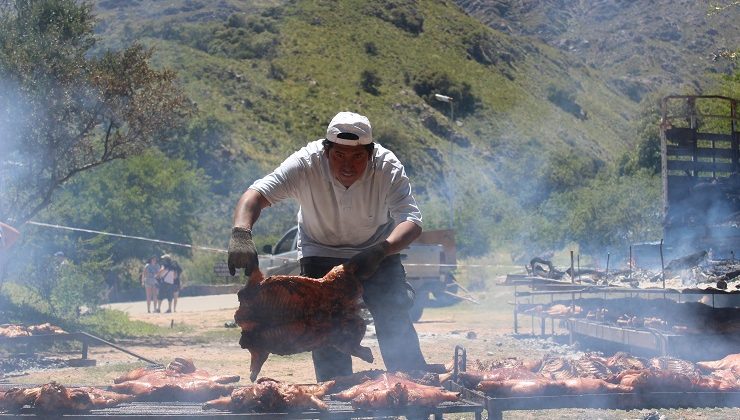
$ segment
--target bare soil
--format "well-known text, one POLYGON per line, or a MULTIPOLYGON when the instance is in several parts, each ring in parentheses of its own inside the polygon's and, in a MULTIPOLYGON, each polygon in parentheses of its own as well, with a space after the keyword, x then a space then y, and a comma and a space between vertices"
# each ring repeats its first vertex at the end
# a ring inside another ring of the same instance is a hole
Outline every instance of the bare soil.
MULTIPOLYGON (((463 302, 448 308, 427 308, 420 322, 415 324, 423 351, 428 363, 447 363, 452 360, 455 346, 464 346, 469 359, 499 359, 508 357, 539 358, 549 353, 577 355, 581 350, 565 343, 564 337, 540 337, 513 334, 513 315, 511 307, 507 302, 511 300, 511 289, 496 288, 479 296, 480 305, 463 302)), ((146 313, 143 301, 127 306, 130 318, 164 326, 185 326, 187 331, 159 337, 115 341, 117 345, 152 360, 165 364, 177 356, 191 358, 198 367, 216 374, 241 374, 243 384, 248 383, 249 353, 238 346, 239 332, 237 328, 227 328, 224 324, 232 320, 237 305, 233 297, 229 297, 230 303, 198 307, 195 300, 181 299, 176 313, 146 313)), ((147 364, 130 355, 110 347, 94 345, 90 347, 88 357, 97 363, 91 367, 37 367, 5 378, 5 382, 37 384, 55 380, 63 384, 108 385, 116 377, 132 369, 147 364)), ((574 418, 585 419, 740 419, 740 409, 657 409, 633 411, 580 409, 524 411, 510 411, 505 413, 505 418, 528 419, 574 418)), ((310 383, 315 381, 310 353, 289 356, 270 355, 260 375, 297 383, 310 383)), ((354 370, 383 369, 382 359, 371 325, 362 344, 371 347, 376 361, 370 364, 354 358, 354 370)), ((78 347, 65 352, 44 353, 50 358, 77 359, 81 356, 78 347)), ((520 333, 529 333, 534 325, 520 317, 520 333)), ((473 415, 463 414, 451 418, 472 418, 473 415)))

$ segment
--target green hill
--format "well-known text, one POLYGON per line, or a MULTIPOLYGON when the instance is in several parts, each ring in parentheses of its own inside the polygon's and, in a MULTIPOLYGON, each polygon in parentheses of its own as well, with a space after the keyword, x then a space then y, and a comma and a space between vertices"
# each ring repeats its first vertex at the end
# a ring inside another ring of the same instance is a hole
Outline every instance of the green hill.
POLYGON ((676 93, 685 85, 695 90, 706 89, 709 74, 728 74, 734 70, 734 63, 720 58, 723 51, 737 50, 740 37, 740 6, 735 2, 681 0, 655 0, 650 2, 602 0, 579 1, 543 0, 532 1, 486 0, 455 0, 465 11, 490 26, 512 35, 532 37, 555 47, 571 58, 601 71, 603 81, 637 102, 647 93, 659 90, 676 93), (715 9, 723 4, 730 5, 723 10, 715 9))
MULTIPOLYGON (((544 38, 493 26, 479 15, 469 15, 453 1, 372 0, 322 1, 218 1, 176 0, 165 2, 123 1, 98 1, 100 48, 116 47, 138 41, 155 48, 155 65, 176 69, 189 96, 198 104, 196 119, 215 122, 222 134, 212 146, 214 152, 200 166, 220 166, 217 176, 226 196, 207 213, 225 233, 230 221, 230 205, 248 184, 308 141, 320 138, 330 118, 339 110, 352 110, 369 116, 378 140, 395 151, 405 163, 429 228, 448 226, 448 201, 453 199, 459 239, 475 243, 480 235, 494 240, 514 238, 529 214, 548 198, 563 171, 572 181, 558 187, 574 187, 632 148, 638 142, 632 126, 638 111, 636 99, 607 65, 597 66, 544 38), (435 92, 454 97, 454 109, 433 99, 435 92), (447 191, 450 184, 455 188, 452 197, 447 191)), ((283 220, 262 228, 274 235, 292 222, 292 207, 279 215, 283 220)), ((552 25, 566 28, 570 21, 557 15, 552 25)), ((545 2, 551 16, 557 3, 545 2)), ((616 69, 629 74, 629 66, 616 69)))

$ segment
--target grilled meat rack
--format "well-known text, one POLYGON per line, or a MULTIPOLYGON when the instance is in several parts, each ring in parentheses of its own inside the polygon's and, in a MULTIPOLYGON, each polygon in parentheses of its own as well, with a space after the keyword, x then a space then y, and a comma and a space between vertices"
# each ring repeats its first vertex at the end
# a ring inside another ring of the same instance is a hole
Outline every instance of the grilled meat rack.
POLYGON ((627 410, 636 409, 726 407, 740 407, 740 392, 653 392, 564 395, 522 397, 490 397, 479 391, 469 389, 463 386, 458 378, 459 370, 465 371, 467 361, 466 350, 461 346, 456 346, 454 358, 453 379, 444 384, 445 388, 451 391, 461 393, 461 398, 479 403, 485 406, 489 420, 502 420, 504 411, 515 410, 561 409, 570 408, 612 409, 627 410))
MULTIPOLYGON (((433 417, 441 420, 445 414, 456 413, 472 413, 476 420, 481 420, 484 407, 481 403, 463 399, 456 402, 444 402, 434 407, 407 407, 396 409, 368 410, 353 408, 350 402, 332 400, 328 395, 322 399, 329 405, 327 411, 310 410, 299 412, 246 412, 242 413, 214 410, 203 410, 202 403, 176 402, 135 402, 123 403, 114 407, 78 412, 63 412, 64 418, 95 419, 126 419, 137 420, 146 419, 181 420, 194 419, 201 420, 213 418, 236 419, 283 418, 302 419, 337 419, 403 417, 416 419, 433 417)), ((16 412, 0 411, 0 418, 34 417, 45 418, 49 417, 49 413, 40 412, 30 407, 26 407, 16 412)), ((0 391, 4 391, 16 386, 26 387, 34 385, 16 385, 0 384, 0 391)), ((51 414, 55 417, 60 416, 59 412, 51 414)))

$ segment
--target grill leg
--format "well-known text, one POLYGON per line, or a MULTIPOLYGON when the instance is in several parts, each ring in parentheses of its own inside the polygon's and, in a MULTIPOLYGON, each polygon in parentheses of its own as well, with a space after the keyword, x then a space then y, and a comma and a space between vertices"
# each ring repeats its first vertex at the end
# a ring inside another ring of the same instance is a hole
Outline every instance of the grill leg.
POLYGON ((540 336, 545 336, 546 334, 546 318, 544 317, 542 317, 540 322, 541 322, 540 328, 541 332, 540 336))
POLYGON ((83 339, 82 342, 82 353, 81 358, 83 359, 87 359, 88 357, 88 343, 86 339, 83 339))

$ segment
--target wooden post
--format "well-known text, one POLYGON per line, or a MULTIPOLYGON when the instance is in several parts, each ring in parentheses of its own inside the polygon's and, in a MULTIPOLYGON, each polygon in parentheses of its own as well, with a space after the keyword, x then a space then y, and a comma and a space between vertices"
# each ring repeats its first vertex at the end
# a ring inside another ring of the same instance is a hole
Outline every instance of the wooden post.
POLYGON ((605 276, 608 276, 609 268, 610 257, 610 253, 607 253, 606 269, 605 276))

